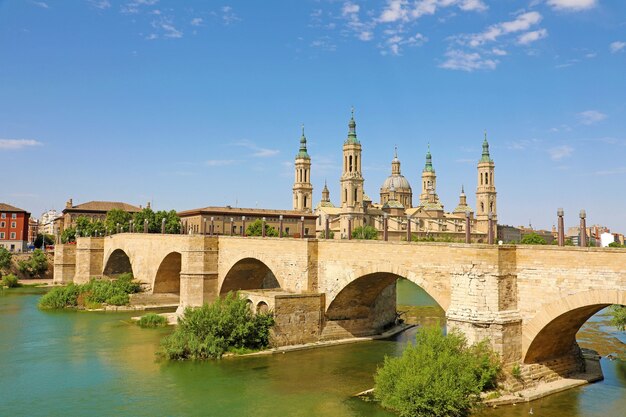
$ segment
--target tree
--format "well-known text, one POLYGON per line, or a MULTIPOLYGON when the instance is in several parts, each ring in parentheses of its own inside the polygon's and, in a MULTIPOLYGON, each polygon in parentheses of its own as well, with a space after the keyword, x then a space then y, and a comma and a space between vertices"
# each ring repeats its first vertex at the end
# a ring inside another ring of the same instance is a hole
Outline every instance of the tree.
POLYGON ((6 270, 10 268, 11 264, 12 255, 10 251, 3 247, 0 247, 0 270, 6 270))
POLYGON ((47 257, 45 253, 39 249, 36 249, 33 253, 28 260, 22 260, 18 261, 18 270, 23 273, 27 274, 32 277, 35 276, 39 276, 46 272, 48 268, 48 261, 47 257))
POLYGON ((161 225, 164 218, 165 220, 165 233, 170 234, 176 234, 180 233, 181 223, 179 216, 175 210, 166 211, 163 210, 156 212, 154 217, 155 221, 155 225, 154 233, 161 233, 161 225))
MULTIPOLYGON (((251 223, 250 223, 246 229, 246 236, 262 236, 263 224, 262 220, 258 219, 251 223)), ((265 226, 265 230, 266 236, 271 237, 278 237, 278 232, 275 228, 271 226, 266 223, 265 226)))
POLYGON ((79 216, 76 220, 76 234, 81 237, 101 236, 105 234, 105 224, 100 220, 93 220, 88 217, 84 216, 79 216))
MULTIPOLYGON (((325 239, 325 231, 321 231, 318 235, 318 239, 325 239)), ((329 239, 334 239, 334 233, 331 229, 329 232, 329 239)))
POLYGON ((49 246, 54 244, 54 236, 52 235, 47 234, 43 235, 42 234, 38 234, 34 242, 34 243, 35 248, 42 248, 44 241, 46 246, 49 246))
POLYGON ((378 231, 372 226, 367 225, 365 226, 360 226, 356 228, 352 231, 352 238, 357 239, 370 240, 374 240, 378 239, 378 231))
POLYGON ((157 226, 156 221, 155 214, 151 208, 147 207, 138 212, 133 215, 134 231, 137 233, 142 233, 144 230, 144 222, 148 222, 148 233, 155 233, 160 232, 160 224, 157 226))
POLYGON ((117 233, 117 225, 119 224, 122 231, 128 231, 129 226, 129 222, 132 218, 132 215, 129 213, 120 209, 113 209, 109 211, 108 210, 104 223, 105 228, 111 233, 117 233))
POLYGON ((616 248, 620 248, 624 246, 622 245, 618 242, 612 242, 608 244, 608 247, 616 248))
POLYGON ((536 245, 546 245, 546 240, 542 237, 539 235, 535 233, 531 233, 526 235, 521 239, 521 244, 536 245))
POLYGON ((626 329, 626 306, 620 305, 614 305, 611 307, 611 311, 613 314, 612 323, 618 330, 623 331, 626 329))
POLYGON ((407 346, 401 357, 396 358, 386 357, 383 366, 377 370, 375 377, 375 395, 384 407, 394 410, 402 417, 428 417, 468 416, 472 410, 480 402, 480 393, 484 390, 494 388, 500 369, 498 357, 485 342, 469 347, 465 338, 459 331, 452 331, 446 337, 438 327, 421 328, 416 335, 416 344, 407 346))
POLYGON ((64 229, 61 235, 61 242, 65 244, 67 243, 71 243, 76 241, 76 228, 74 227, 69 227, 65 229, 64 229))

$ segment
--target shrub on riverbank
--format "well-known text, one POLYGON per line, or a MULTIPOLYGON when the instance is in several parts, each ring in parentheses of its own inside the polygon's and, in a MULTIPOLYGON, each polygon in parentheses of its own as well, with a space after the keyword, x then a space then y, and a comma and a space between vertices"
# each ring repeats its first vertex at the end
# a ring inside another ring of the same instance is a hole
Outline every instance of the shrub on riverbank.
POLYGON ((2 277, 2 285, 8 288, 15 288, 21 286, 18 282, 18 278, 14 275, 13 274, 9 274, 2 277))
POLYGON ((22 273, 27 275, 31 277, 41 276, 47 271, 48 267, 48 260, 45 253, 39 249, 36 249, 30 257, 26 260, 22 260, 18 261, 18 270, 22 273))
POLYGON ((481 391, 496 387, 496 380, 500 370, 499 361, 497 357, 485 342, 469 347, 464 336, 454 331, 444 337, 439 327, 421 328, 416 337, 416 344, 407 346, 401 357, 395 358, 386 357, 383 366, 379 368, 375 376, 375 396, 385 408, 391 409, 403 417, 466 417, 479 402, 481 391))
POLYGON ((178 325, 173 333, 162 341, 161 355, 170 360, 219 358, 228 351, 240 351, 244 349, 258 350, 269 346, 269 331, 274 322, 273 315, 261 313, 254 315, 246 301, 242 299, 235 293, 230 293, 223 299, 217 299, 213 304, 206 304, 199 308, 186 308, 183 317, 179 318, 178 325))
POLYGON ((167 325, 167 320, 164 316, 153 313, 148 313, 140 318, 140 319, 137 323, 140 327, 145 328, 150 328, 163 327, 167 325))
POLYGON ((129 294, 140 292, 141 288, 139 284, 133 281, 133 274, 121 274, 114 280, 103 280, 93 279, 88 283, 80 285, 70 284, 64 287, 56 287, 42 297, 39 302, 39 307, 45 309, 78 308, 97 308, 105 303, 111 305, 127 305, 129 302, 129 294))

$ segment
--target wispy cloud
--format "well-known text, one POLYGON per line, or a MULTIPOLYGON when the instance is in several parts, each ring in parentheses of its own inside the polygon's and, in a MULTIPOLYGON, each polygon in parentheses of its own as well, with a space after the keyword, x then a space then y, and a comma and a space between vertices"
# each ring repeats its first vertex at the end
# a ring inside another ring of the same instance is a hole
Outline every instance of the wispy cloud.
POLYGON ((455 49, 446 52, 445 55, 446 59, 440 66, 441 68, 455 70, 460 70, 470 72, 477 70, 491 70, 495 69, 499 61, 496 59, 484 58, 477 52, 470 52, 470 53, 455 49))
POLYGON ((611 52, 612 53, 616 53, 622 51, 623 51, 626 46, 626 42, 620 41, 614 41, 616 42, 612 42, 609 47, 611 52))
POLYGON ((564 158, 571 156, 575 149, 567 145, 560 145, 562 146, 558 146, 548 149, 547 151, 551 159, 555 161, 558 161, 564 158))
POLYGON ((125 14, 136 14, 140 12, 143 7, 155 6, 158 2, 158 0, 134 0, 124 4, 120 7, 120 11, 125 14))
POLYGON ((609 116, 597 110, 588 110, 578 113, 578 117, 581 124, 587 125, 591 125, 599 122, 604 120, 609 116))
POLYGON ((241 140, 234 143, 235 146, 243 147, 249 149, 254 152, 250 156, 254 157, 261 158, 271 157, 279 154, 280 152, 279 150, 260 147, 248 140, 241 140))
POLYGON ((34 147, 44 145, 40 142, 35 140, 29 139, 0 139, 0 150, 17 150, 25 148, 34 147))
POLYGON ((507 144, 507 148, 511 150, 517 150, 515 151, 525 150, 531 147, 532 147, 542 141, 538 139, 532 138, 534 139, 521 139, 512 141, 507 144))
POLYGON ((229 25, 236 22, 241 20, 234 12, 232 7, 229 6, 225 6, 221 8, 221 18, 223 22, 225 25, 229 25))
POLYGON ((594 7, 598 4, 598 0, 547 0, 547 4, 553 8, 557 10, 574 11, 580 11, 589 9, 594 7))
POLYGON ((601 170, 594 172, 594 175, 598 175, 602 176, 609 175, 617 175, 626 174, 626 167, 618 167, 614 169, 605 170, 601 170))
MULTIPOLYGON (((501 37, 505 35, 529 30, 532 27, 540 23, 542 19, 542 15, 535 11, 518 14, 514 20, 502 22, 490 26, 482 32, 474 34, 464 35, 457 36, 457 42, 464 45, 466 44, 472 47, 477 47, 485 44, 486 43, 495 42, 501 37)), ((528 35, 532 37, 534 35, 528 35)))
POLYGON ((327 36, 322 36, 310 42, 310 46, 314 48, 319 49, 326 51, 332 52, 336 50, 337 48, 336 44, 332 41, 331 37, 327 36))
POLYGON ((201 26, 203 22, 203 19, 201 18, 193 18, 190 22, 191 25, 194 26, 201 26))
POLYGON ((215 159, 211 160, 206 160, 206 165, 210 167, 218 167, 232 165, 238 162, 237 160, 229 159, 215 159))
POLYGON ((111 7, 111 3, 107 0, 89 0, 89 4, 90 3, 92 7, 103 10, 111 7))
POLYGON ((47 9, 49 8, 49 5, 46 3, 42 1, 35 1, 31 0, 31 3, 36 6, 47 9))
POLYGON ((527 32, 523 34, 518 37, 518 44, 523 45, 527 45, 531 43, 544 38, 547 37, 548 33, 546 29, 539 29, 539 30, 527 32))

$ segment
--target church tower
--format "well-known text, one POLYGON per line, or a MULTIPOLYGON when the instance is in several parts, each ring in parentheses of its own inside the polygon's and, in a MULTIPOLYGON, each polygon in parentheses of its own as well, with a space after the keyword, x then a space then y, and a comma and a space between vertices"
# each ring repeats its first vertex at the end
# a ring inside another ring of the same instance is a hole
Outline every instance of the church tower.
POLYGON ((302 126, 302 135, 300 139, 300 148, 298 153, 295 158, 295 177, 293 189, 293 209, 299 211, 308 212, 312 212, 312 197, 313 187, 310 181, 311 163, 310 157, 307 151, 306 142, 306 138, 304 132, 304 126, 302 126))
POLYGON ((492 213, 494 222, 497 222, 496 191, 494 179, 494 173, 495 165, 493 161, 490 157, 488 141, 486 131, 482 147, 482 156, 478 164, 478 184, 476 194, 476 210, 477 228, 483 232, 488 232, 488 219, 489 213, 492 213))
POLYGON ((350 211, 362 211, 363 195, 364 194, 363 187, 364 180, 362 176, 361 163, 361 145, 357 138, 356 131, 356 124, 354 118, 354 109, 352 109, 352 115, 349 124, 349 129, 348 136, 343 145, 343 173, 340 181, 341 189, 341 208, 350 211))
POLYGON ((432 164, 432 156, 430 151, 430 147, 428 144, 428 151, 426 155, 426 161, 425 166, 422 173, 422 190, 420 196, 420 204, 425 205, 429 200, 429 194, 433 191, 435 195, 435 201, 438 201, 438 197, 436 193, 436 174, 432 164))

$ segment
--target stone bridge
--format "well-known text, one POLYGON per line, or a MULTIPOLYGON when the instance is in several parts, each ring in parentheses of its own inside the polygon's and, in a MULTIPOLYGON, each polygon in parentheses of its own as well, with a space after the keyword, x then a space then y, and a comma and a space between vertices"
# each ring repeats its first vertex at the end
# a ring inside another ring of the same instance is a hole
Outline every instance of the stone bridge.
POLYGON ((402 277, 422 287, 446 311, 447 327, 460 329, 471 343, 487 338, 506 363, 541 364, 560 374, 575 371, 576 332, 593 314, 612 304, 626 304, 626 251, 618 249, 545 246, 498 246, 478 244, 423 243, 360 241, 184 235, 132 234, 125 233, 102 238, 79 238, 76 245, 58 245, 55 256, 55 282, 85 282, 92 277, 113 276, 123 272, 132 272, 137 279, 150 286, 154 293, 175 293, 180 295, 180 310, 187 306, 198 306, 230 291, 240 290, 257 310, 268 308, 274 311, 276 318, 275 332, 278 343, 289 344, 351 336, 378 334, 396 319, 396 281, 402 277))

